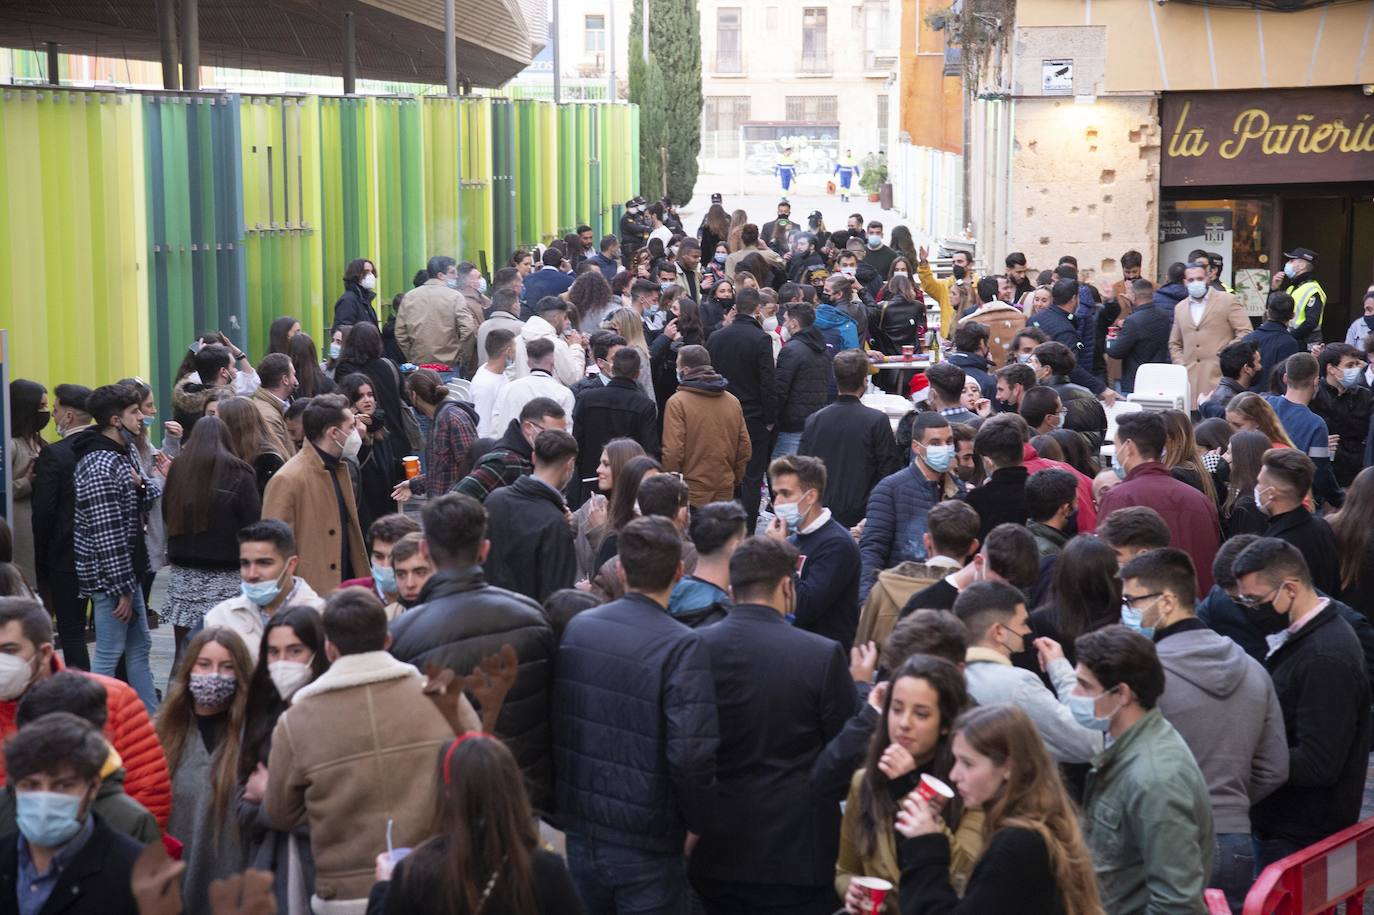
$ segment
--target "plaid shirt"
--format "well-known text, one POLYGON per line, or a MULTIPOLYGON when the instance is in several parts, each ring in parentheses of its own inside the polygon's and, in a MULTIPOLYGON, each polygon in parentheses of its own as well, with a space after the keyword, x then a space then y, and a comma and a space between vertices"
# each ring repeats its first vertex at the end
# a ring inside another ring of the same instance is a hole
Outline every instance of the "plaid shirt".
POLYGON ((519 477, 534 472, 532 463, 508 448, 499 447, 485 455, 471 473, 454 485, 451 491, 466 494, 482 502, 496 489, 514 483, 519 477))
POLYGON ((412 480, 411 491, 417 494, 430 494, 436 497, 445 494, 459 479, 458 471, 471 445, 478 437, 476 425, 470 413, 463 407, 456 405, 442 404, 430 428, 426 451, 426 473, 423 479, 412 480))
POLYGON ((78 462, 75 472, 74 548, 80 596, 87 597, 97 593, 131 594, 140 587, 142 575, 148 571, 145 554, 142 568, 134 568, 143 536, 143 514, 162 493, 155 479, 145 479, 142 491, 135 487, 129 471, 138 465, 131 448, 123 451, 105 448, 88 451, 78 462))

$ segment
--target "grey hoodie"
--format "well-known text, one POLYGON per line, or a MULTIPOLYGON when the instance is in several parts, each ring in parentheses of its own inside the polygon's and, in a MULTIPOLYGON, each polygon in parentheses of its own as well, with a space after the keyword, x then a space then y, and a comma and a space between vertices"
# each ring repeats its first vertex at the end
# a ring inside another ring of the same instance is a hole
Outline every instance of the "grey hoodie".
POLYGON ((1213 812, 1215 834, 1251 833, 1249 809, 1288 780, 1289 756, 1281 709, 1272 683, 1265 669, 1231 640, 1204 627, 1194 628, 1190 620, 1157 632, 1156 649, 1166 675, 1164 692, 1157 706, 1190 748, 1205 778, 1213 812))

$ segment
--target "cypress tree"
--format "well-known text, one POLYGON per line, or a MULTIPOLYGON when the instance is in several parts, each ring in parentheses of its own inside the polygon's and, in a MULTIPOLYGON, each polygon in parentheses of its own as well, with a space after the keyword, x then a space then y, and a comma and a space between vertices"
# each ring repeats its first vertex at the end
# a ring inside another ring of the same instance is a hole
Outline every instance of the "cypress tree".
POLYGON ((633 0, 629 34, 629 99, 640 107, 641 195, 655 200, 662 192, 660 147, 668 150, 667 192, 672 199, 683 203, 691 198, 696 182, 701 141, 700 122, 702 106, 700 16, 696 0, 633 0), (649 63, 642 61, 642 8, 647 1, 649 12, 649 63))

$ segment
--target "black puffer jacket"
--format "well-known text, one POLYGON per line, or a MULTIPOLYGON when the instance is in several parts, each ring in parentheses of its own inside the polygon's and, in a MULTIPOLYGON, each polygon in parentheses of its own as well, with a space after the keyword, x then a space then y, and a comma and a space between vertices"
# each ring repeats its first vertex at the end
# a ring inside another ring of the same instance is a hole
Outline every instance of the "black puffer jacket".
POLYGON ((378 316, 372 304, 376 297, 375 291, 365 289, 356 282, 346 281, 345 290, 336 302, 331 330, 364 322, 379 325, 378 316))
POLYGON ((560 643, 551 713, 557 774, 558 826, 600 841, 663 854, 680 854, 688 828, 699 834, 709 824, 719 735, 717 703, 709 655, 698 633, 675 621, 660 604, 633 592, 620 599, 577 615, 569 622, 560 643))
POLYGON ((926 310, 923 302, 913 302, 901 297, 896 297, 868 307, 869 331, 874 343, 883 353, 891 355, 900 354, 902 345, 915 346, 919 351, 926 331, 926 310))
POLYGON ((513 646, 520 662, 517 680, 505 699, 495 729, 511 748, 525 776, 535 810, 549 813, 552 796, 552 775, 550 758, 549 695, 555 642, 552 626, 539 604, 529 598, 488 584, 480 566, 475 565, 440 571, 429 580, 420 594, 420 603, 393 622, 391 655, 423 670, 427 663, 436 663, 464 676, 472 672, 483 658, 496 654, 505 643, 513 646))
POLYGON ((834 385, 831 358, 820 330, 813 325, 803 329, 783 346, 778 357, 775 377, 778 391, 778 431, 799 433, 803 431, 807 417, 823 408, 827 403, 834 385))

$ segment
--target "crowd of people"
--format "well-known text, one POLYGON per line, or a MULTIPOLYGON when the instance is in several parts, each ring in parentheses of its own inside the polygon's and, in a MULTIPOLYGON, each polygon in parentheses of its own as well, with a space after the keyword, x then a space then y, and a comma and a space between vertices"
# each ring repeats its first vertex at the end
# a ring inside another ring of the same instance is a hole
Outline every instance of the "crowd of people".
POLYGON ((484 277, 474 264, 435 255, 385 310, 377 308, 378 263, 350 262, 323 348, 283 315, 256 360, 218 330, 190 343, 164 411, 138 377, 100 386, 11 382, 12 522, 0 539, 0 723, 7 909, 27 913, 369 912, 1058 913, 1202 912, 1209 887, 1237 912, 1260 869, 1358 821, 1370 749, 1374 629, 1374 442, 1371 419, 1374 286, 1348 342, 1323 343, 1312 251, 1294 250, 1255 330, 1206 251, 1166 269, 1157 288, 1128 251, 1114 285, 1089 283, 1070 256, 1032 279, 1024 255, 1008 255, 1004 275, 978 275, 970 253, 954 251, 947 276, 905 228, 855 216, 831 233, 818 212, 796 224, 786 199, 762 228, 716 198, 693 234, 669 201, 629 200, 618 233, 597 240, 587 226, 484 277), (1186 365, 1198 410, 1114 411, 1145 364, 1186 365), (151 627, 172 627, 177 659, 165 684, 151 670, 151 627), (900 417, 870 406, 879 387, 908 399, 900 417), (886 371, 905 354, 921 353, 921 370, 886 371))

